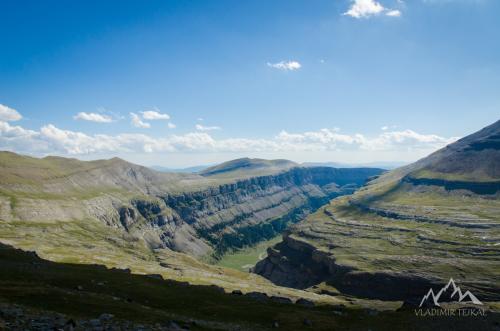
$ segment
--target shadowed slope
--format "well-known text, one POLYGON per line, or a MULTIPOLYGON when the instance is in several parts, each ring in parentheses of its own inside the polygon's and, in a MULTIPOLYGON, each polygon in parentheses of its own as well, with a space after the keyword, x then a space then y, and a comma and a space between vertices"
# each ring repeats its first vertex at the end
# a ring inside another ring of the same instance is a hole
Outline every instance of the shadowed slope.
POLYGON ((275 302, 272 298, 261 297, 257 299, 241 294, 226 294, 216 287, 204 286, 191 286, 184 283, 163 280, 157 275, 134 275, 124 270, 110 270, 98 265, 83 265, 51 262, 40 259, 35 255, 0 244, 0 327, 10 329, 39 329, 41 325, 46 325, 46 329, 60 329, 71 320, 76 323, 76 330, 97 329, 105 325, 123 330, 180 330, 179 326, 184 329, 197 330, 270 330, 278 327, 287 330, 384 330, 388 328, 404 330, 433 330, 438 329, 469 330, 490 330, 498 320, 497 314, 490 312, 485 319, 443 317, 431 319, 420 319, 411 311, 388 311, 375 313, 358 307, 325 306, 315 307, 306 307, 296 304, 275 302))

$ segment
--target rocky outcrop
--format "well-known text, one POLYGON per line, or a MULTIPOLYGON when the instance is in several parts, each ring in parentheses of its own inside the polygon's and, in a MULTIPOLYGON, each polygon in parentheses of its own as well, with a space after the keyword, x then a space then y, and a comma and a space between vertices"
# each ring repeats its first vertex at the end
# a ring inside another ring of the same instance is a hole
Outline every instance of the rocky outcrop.
MULTIPOLYGON (((310 288, 317 284, 324 283, 335 288, 342 294, 361 298, 394 301, 419 302, 424 294, 431 288, 440 288, 446 284, 446 280, 423 274, 414 274, 405 272, 385 271, 377 271, 373 272, 361 271, 351 266, 342 265, 336 262, 335 255, 324 251, 286 232, 283 241, 273 247, 268 248, 268 257, 258 262, 252 271, 270 280, 276 285, 302 289, 310 288)), ((464 285, 475 289, 473 293, 480 293, 482 300, 498 301, 498 294, 496 289, 486 284, 470 283, 464 285)))

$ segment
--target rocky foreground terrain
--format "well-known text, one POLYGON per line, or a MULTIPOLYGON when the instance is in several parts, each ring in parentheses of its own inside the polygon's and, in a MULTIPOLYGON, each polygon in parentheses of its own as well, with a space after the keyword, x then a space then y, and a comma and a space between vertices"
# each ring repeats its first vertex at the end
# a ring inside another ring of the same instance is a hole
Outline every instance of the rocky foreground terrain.
POLYGON ((416 317, 413 310, 392 308, 380 302, 366 302, 371 308, 349 302, 341 303, 319 304, 300 298, 292 301, 282 296, 273 296, 258 292, 225 291, 216 286, 195 286, 182 282, 167 280, 156 274, 144 275, 132 274, 129 270, 111 269, 97 265, 57 263, 41 259, 34 253, 24 252, 5 245, 0 246, 0 329, 40 331, 68 330, 131 330, 138 331, 161 330, 168 331, 191 330, 326 330, 386 330, 390 328, 398 330, 500 330, 500 316, 487 307, 487 316, 479 318, 440 317, 432 318, 416 317))
POLYGON ((411 165, 384 174, 351 196, 337 198, 285 233, 283 241, 268 250, 268 257, 257 264, 254 271, 279 285, 303 289, 333 295, 344 295, 383 300, 401 300, 417 305, 430 287, 438 288, 452 278, 485 302, 500 302, 500 125, 500 121, 458 141, 411 165))

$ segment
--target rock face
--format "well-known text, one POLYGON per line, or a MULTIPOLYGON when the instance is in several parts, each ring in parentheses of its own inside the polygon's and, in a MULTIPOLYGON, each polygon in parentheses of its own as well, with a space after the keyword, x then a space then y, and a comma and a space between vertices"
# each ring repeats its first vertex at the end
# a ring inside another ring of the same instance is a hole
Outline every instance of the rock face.
POLYGON ((438 289, 452 278, 482 301, 500 301, 500 281, 498 274, 500 263, 500 171, 500 121, 492 125, 445 148, 413 164, 384 174, 351 196, 342 197, 335 199, 302 222, 290 228, 283 237, 283 241, 268 250, 268 257, 257 264, 254 271, 279 285, 304 289, 321 284, 331 286, 341 293, 371 299, 417 301, 431 288, 438 289))
POLYGON ((312 168, 294 168, 288 171, 275 175, 263 176, 240 180, 234 183, 221 185, 217 187, 202 191, 185 193, 181 195, 167 195, 162 197, 167 205, 175 211, 182 221, 194 230, 198 237, 209 243, 214 249, 216 254, 222 254, 228 249, 250 245, 262 240, 271 238, 282 232, 291 223, 295 223, 328 202, 332 197, 352 193, 355 187, 362 185, 367 178, 380 172, 379 170, 367 169, 356 169, 312 168))
POLYGON ((237 248, 270 238, 281 232, 291 223, 295 223, 327 202, 333 197, 351 193, 370 177, 380 174, 383 170, 366 168, 353 169, 315 168, 299 168, 292 162, 284 160, 266 160, 244 159, 232 161, 206 170, 202 175, 161 173, 117 159, 84 162, 72 159, 54 158, 37 159, 6 152, 0 152, 0 222, 52 222, 60 220, 76 220, 97 219, 110 227, 144 240, 150 249, 167 248, 197 256, 213 255, 219 256, 229 249, 237 248))

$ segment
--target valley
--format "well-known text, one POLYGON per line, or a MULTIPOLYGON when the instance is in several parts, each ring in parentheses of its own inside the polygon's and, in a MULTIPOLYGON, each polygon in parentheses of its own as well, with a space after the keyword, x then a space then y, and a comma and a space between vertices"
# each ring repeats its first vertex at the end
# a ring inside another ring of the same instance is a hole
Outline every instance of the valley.
POLYGON ((111 268, 128 269, 140 274, 160 274, 165 278, 188 282, 192 284, 214 284, 227 290, 258 291, 297 298, 302 296, 321 301, 321 296, 297 293, 294 289, 279 288, 257 275, 205 263, 223 258, 225 253, 248 248, 277 236, 291 224, 298 222, 334 197, 352 192, 369 178, 382 173, 380 169, 301 168, 289 161, 271 161, 255 159, 241 159, 207 169, 207 174, 179 174, 161 173, 117 159, 86 162, 56 157, 38 159, 3 151, 0 155, 1 178, 0 187, 0 237, 2 243, 26 250, 36 251, 42 258, 56 262, 106 265, 111 268))

